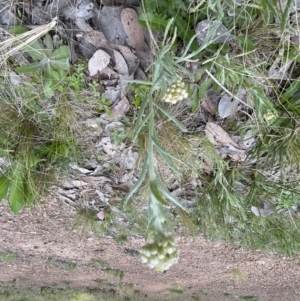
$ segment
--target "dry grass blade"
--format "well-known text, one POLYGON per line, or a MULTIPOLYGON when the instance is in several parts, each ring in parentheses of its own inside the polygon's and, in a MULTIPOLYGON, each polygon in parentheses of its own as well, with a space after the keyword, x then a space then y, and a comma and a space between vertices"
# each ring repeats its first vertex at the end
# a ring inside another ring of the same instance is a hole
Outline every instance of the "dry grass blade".
POLYGON ((0 65, 1 65, 11 56, 26 46, 48 33, 51 29, 55 27, 57 23, 57 17, 55 17, 50 23, 43 25, 39 26, 34 29, 24 33, 17 36, 13 36, 10 38, 4 41, 0 42, 0 65))

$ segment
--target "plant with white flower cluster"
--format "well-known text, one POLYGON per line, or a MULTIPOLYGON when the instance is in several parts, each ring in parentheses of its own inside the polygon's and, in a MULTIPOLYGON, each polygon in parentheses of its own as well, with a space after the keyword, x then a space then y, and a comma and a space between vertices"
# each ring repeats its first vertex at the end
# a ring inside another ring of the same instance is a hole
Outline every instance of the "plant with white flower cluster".
POLYGON ((177 263, 179 256, 177 247, 175 246, 173 237, 167 237, 163 235, 159 235, 153 243, 149 243, 143 246, 140 251, 141 255, 141 259, 142 263, 147 263, 151 269, 155 268, 158 271, 164 271, 169 269, 173 264, 177 263))
POLYGON ((163 101, 174 104, 183 99, 188 97, 188 93, 185 87, 185 85, 183 81, 179 79, 174 83, 167 89, 167 92, 162 99, 163 101))
POLYGON ((175 19, 171 19, 166 28, 164 38, 161 47, 156 46, 153 50, 155 54, 156 58, 152 71, 151 81, 131 80, 127 82, 148 86, 150 88, 144 96, 140 106, 135 125, 136 129, 132 138, 134 142, 144 140, 140 145, 141 152, 144 156, 143 163, 139 177, 135 184, 127 195, 124 201, 124 210, 128 201, 145 181, 149 187, 148 204, 148 222, 146 243, 141 249, 141 259, 143 263, 147 263, 150 268, 154 268, 158 271, 163 271, 168 269, 179 260, 179 253, 172 237, 167 237, 164 233, 164 224, 167 219, 163 206, 170 204, 166 201, 169 201, 187 213, 188 211, 168 190, 160 176, 158 163, 161 161, 156 158, 158 155, 174 174, 182 175, 181 168, 183 166, 194 172, 194 168, 179 157, 169 151, 162 143, 159 136, 156 131, 156 127, 157 117, 165 116, 172 122, 183 132, 187 131, 186 127, 177 119, 169 113, 160 100, 170 103, 175 103, 188 96, 184 83, 179 74, 191 77, 191 73, 182 66, 181 63, 189 60, 202 50, 189 54, 187 54, 192 42, 190 42, 185 51, 181 57, 175 57, 172 51, 172 46, 175 42, 177 36, 175 31, 172 41, 167 41, 168 31, 175 19))

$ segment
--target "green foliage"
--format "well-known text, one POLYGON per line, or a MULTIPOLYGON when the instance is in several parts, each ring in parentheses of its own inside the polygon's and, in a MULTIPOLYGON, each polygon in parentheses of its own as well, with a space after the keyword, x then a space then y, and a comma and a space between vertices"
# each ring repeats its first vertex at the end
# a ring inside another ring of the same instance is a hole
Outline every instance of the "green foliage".
POLYGON ((58 98, 55 105, 45 104, 40 97, 39 88, 39 84, 35 84, 36 77, 32 77, 32 84, 29 82, 14 87, 9 81, 2 80, 1 83, 3 88, 0 99, 1 110, 0 115, 0 152, 5 164, 1 171, 0 182, 0 194, 1 200, 7 198, 11 209, 14 213, 18 213, 24 206, 31 205, 44 194, 49 186, 54 180, 54 170, 57 169, 74 156, 74 140, 72 127, 74 123, 73 109, 65 96, 58 98))
POLYGON ((300 241, 298 237, 300 217, 297 211, 299 190, 299 178, 298 174, 300 158, 298 133, 299 117, 299 61, 295 51, 295 46, 282 37, 281 33, 294 33, 293 23, 288 19, 293 1, 288 1, 285 7, 281 7, 278 1, 258 1, 254 2, 236 1, 211 1, 178 1, 173 2, 143 1, 144 11, 140 18, 141 25, 165 33, 162 44, 158 46, 154 43, 156 50, 155 62, 152 69, 152 83, 146 82, 136 83, 135 94, 143 96, 138 99, 139 111, 134 139, 147 150, 146 162, 138 180, 129 197, 146 181, 150 181, 149 188, 149 229, 163 227, 156 216, 162 216, 165 203, 168 198, 157 181, 159 174, 155 168, 150 171, 146 165, 155 165, 155 161, 150 159, 151 154, 150 147, 154 148, 156 161, 159 156, 172 172, 179 175, 185 164, 166 147, 171 135, 166 134, 163 140, 158 139, 157 130, 151 131, 149 125, 154 119, 153 126, 159 128, 160 120, 173 121, 181 131, 184 127, 158 99, 165 94, 166 90, 174 81, 174 70, 186 79, 189 78, 189 95, 192 100, 192 112, 199 112, 202 100, 209 89, 213 89, 220 95, 226 93, 239 100, 248 122, 241 121, 239 116, 231 116, 233 120, 224 120, 223 127, 243 136, 247 130, 251 129, 255 144, 245 161, 238 164, 226 158, 222 159, 213 146, 204 136, 198 150, 200 161, 209 161, 210 172, 203 170, 199 175, 203 186, 197 188, 200 195, 198 207, 192 214, 201 231, 215 239, 221 239, 247 247, 269 249, 291 254, 299 251, 300 241), (229 43, 211 44, 208 38, 206 45, 198 46, 190 57, 186 48, 181 49, 182 57, 176 59, 175 54, 181 40, 193 50, 193 39, 187 30, 194 28, 199 21, 216 19, 236 35, 236 39, 229 43), (272 65, 278 62, 278 69, 289 61, 293 61, 292 68, 286 71, 284 79, 274 79, 268 73, 272 65), (274 205, 274 212, 267 216, 255 216, 251 210, 252 206, 261 207, 264 200, 274 205), (193 57, 199 57, 197 74, 187 75, 180 65, 193 57), (150 102, 157 111, 149 113, 150 102), (239 91, 246 91, 243 98, 239 97, 239 91), (183 27, 180 23, 182 16, 186 19, 183 27), (172 38, 177 29, 179 38, 172 38), (142 92, 142 86, 150 92, 142 92), (139 100, 147 98, 147 104, 139 100), (151 181, 151 173, 155 180, 151 181), (146 136, 151 132, 151 138, 146 136), (173 16, 174 22, 169 21, 173 16), (161 78, 166 79, 163 84, 161 78))
POLYGON ((19 73, 31 73, 40 71, 43 75, 44 83, 43 81, 44 89, 44 93, 45 97, 50 98, 53 96, 56 90, 63 92, 64 90, 61 85, 61 81, 65 79, 67 71, 69 70, 69 66, 70 50, 67 45, 63 45, 56 49, 54 47, 52 39, 50 35, 46 34, 43 40, 36 40, 23 48, 23 51, 29 55, 34 62, 23 66, 21 66, 16 68, 15 71, 19 73))
POLYGON ((84 74, 83 72, 85 68, 84 64, 78 63, 80 64, 74 65, 71 71, 70 82, 70 88, 74 90, 75 92, 79 92, 83 90, 85 87, 85 81, 84 74))
POLYGON ((112 106, 112 101, 107 99, 106 100, 105 94, 101 94, 98 89, 99 89, 99 84, 96 82, 94 81, 88 84, 88 86, 92 93, 92 99, 100 99, 98 103, 98 110, 99 112, 103 112, 104 111, 108 116, 112 118, 113 116, 113 114, 110 108, 111 104, 112 106))
MULTIPOLYGON (((132 196, 141 186, 145 181, 147 185, 148 211, 148 223, 146 239, 154 242, 143 246, 146 251, 145 257, 141 257, 143 261, 148 263, 151 268, 155 267, 159 270, 164 269, 168 269, 178 258, 177 250, 175 246, 170 249, 171 254, 167 255, 167 265, 163 264, 157 256, 166 256, 163 251, 153 255, 147 253, 149 248, 161 248, 161 240, 165 240, 164 228, 167 218, 164 207, 169 202, 187 212, 187 210, 169 191, 166 187, 160 175, 158 162, 161 160, 171 172, 177 175, 182 175, 180 168, 184 167, 194 171, 193 167, 191 166, 178 156, 168 150, 161 142, 159 138, 159 132, 156 128, 156 121, 165 118, 169 122, 173 123, 179 130, 185 132, 186 130, 185 126, 169 112, 163 103, 163 99, 168 100, 165 96, 170 90, 170 86, 179 79, 179 73, 189 77, 189 72, 181 66, 179 62, 185 61, 187 51, 180 57, 175 57, 171 50, 177 34, 174 34, 172 41, 167 41, 167 35, 175 19, 171 19, 167 24, 164 37, 164 41, 160 48, 157 52, 151 81, 132 81, 136 84, 143 84, 149 88, 147 92, 141 89, 136 90, 146 94, 141 101, 133 137, 134 141, 139 141, 141 137, 146 140, 143 144, 145 145, 143 162, 143 166, 138 180, 126 197, 124 203, 125 209, 128 201, 132 196)), ((192 40, 189 44, 191 47, 192 40)))
POLYGON ((11 251, 3 251, 5 252, 0 252, 0 262, 11 264, 17 261, 17 254, 11 251))
MULTIPOLYGON (((162 1, 152 0, 148 1, 143 1, 143 11, 139 18, 140 24, 146 28, 149 25, 151 29, 161 32, 165 31, 168 25, 170 20, 174 18, 174 22, 172 25, 171 36, 174 32, 176 26, 177 28, 177 34, 183 41, 186 47, 194 36, 193 28, 195 24, 196 16, 188 13, 188 8, 185 1, 180 0, 172 1, 174 0, 162 1)), ((197 51, 198 47, 195 41, 190 46, 192 50, 197 51)))

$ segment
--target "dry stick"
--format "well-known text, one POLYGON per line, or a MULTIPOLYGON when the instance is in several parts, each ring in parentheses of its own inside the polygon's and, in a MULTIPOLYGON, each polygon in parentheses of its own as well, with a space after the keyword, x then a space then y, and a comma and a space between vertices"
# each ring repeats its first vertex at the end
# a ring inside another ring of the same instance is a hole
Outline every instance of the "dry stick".
MULTIPOLYGON (((154 45, 157 48, 155 49, 159 49, 158 44, 157 44, 152 32, 149 22, 147 18, 145 18, 145 20, 147 27, 148 30, 152 41, 154 45)), ((144 12, 146 12, 145 6, 144 4, 144 0, 142 0, 142 7, 144 12)))

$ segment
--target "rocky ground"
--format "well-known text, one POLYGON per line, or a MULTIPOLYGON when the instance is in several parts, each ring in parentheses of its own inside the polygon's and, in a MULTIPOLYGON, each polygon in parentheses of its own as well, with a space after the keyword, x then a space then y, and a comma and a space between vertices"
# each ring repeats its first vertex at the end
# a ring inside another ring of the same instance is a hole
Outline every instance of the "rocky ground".
POLYGON ((112 289, 117 293, 134 294, 144 296, 154 300, 229 300, 292 301, 300 299, 299 268, 299 258, 277 257, 257 251, 247 251, 216 242, 212 242, 201 236, 195 237, 180 237, 176 239, 180 250, 180 259, 178 263, 165 273, 159 273, 149 269, 140 263, 139 254, 139 248, 144 243, 144 239, 140 237, 132 237, 123 244, 118 244, 108 237, 100 237, 92 233, 85 235, 79 235, 78 228, 71 231, 74 220, 74 214, 67 205, 57 199, 52 199, 32 209, 25 209, 17 216, 11 213, 6 202, 2 202, 0 209, 1 213, 0 222, 0 284, 1 290, 21 290, 27 288, 59 288, 70 287, 76 289, 112 289))

